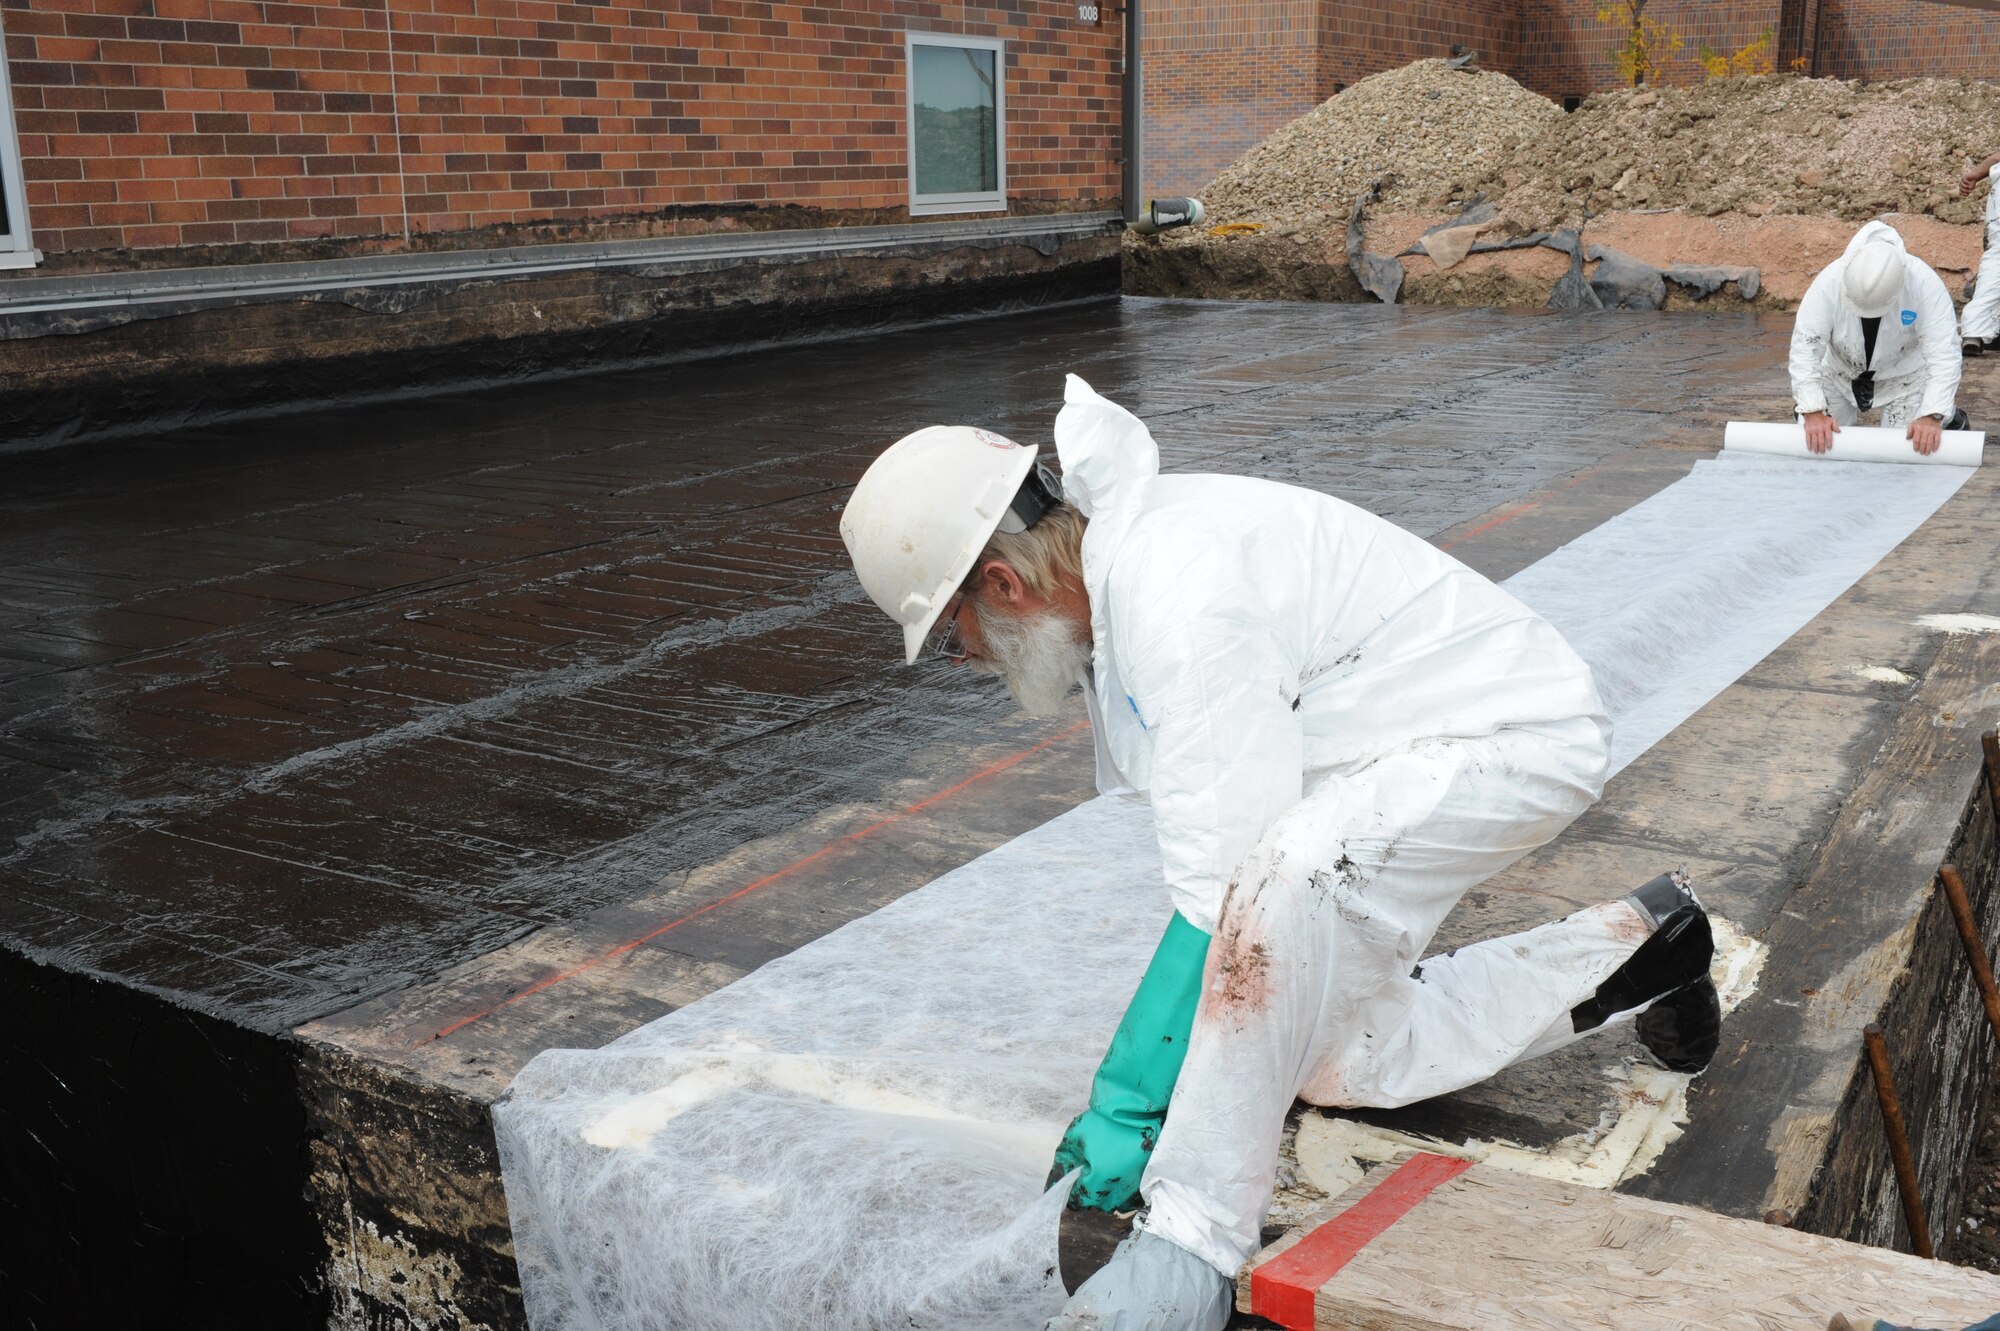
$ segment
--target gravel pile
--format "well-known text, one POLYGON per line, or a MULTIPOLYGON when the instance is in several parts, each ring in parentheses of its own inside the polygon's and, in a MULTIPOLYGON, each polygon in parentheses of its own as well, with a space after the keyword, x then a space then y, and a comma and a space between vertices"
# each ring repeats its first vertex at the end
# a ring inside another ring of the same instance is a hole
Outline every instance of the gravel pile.
POLYGON ((1223 171, 1200 195, 1213 221, 1320 222, 1331 211, 1342 225, 1355 197, 1379 177, 1383 182, 1380 206, 1395 211, 1423 211, 1498 183, 1500 170, 1529 142, 1560 132, 1566 118, 1556 105, 1501 74, 1453 70, 1445 60, 1433 58, 1364 79, 1273 134, 1223 171))
POLYGON ((1679 209, 1705 215, 1787 213, 1862 220, 1884 212, 1926 213, 1953 224, 1979 220, 1985 191, 1961 200, 1955 183, 1968 162, 2000 147, 2000 87, 1968 80, 1917 79, 1862 86, 1842 81, 1775 75, 1599 94, 1570 115, 1501 74, 1455 70, 1444 60, 1425 60, 1363 80, 1275 133, 1223 171, 1201 195, 1213 223, 1246 222, 1315 229, 1344 223, 1353 199, 1378 177, 1383 183, 1380 209, 1404 212, 1438 211, 1479 191, 1498 202, 1511 230, 1573 225, 1589 211, 1679 209))
POLYGON ((1530 227, 1578 220, 1585 200, 1596 214, 1615 209, 1676 208, 1708 216, 1726 212, 1821 215, 1860 221, 1884 212, 1928 214, 1951 223, 1978 221, 1985 194, 1961 200, 1955 186, 1968 162, 1993 151, 2000 134, 2000 88, 1968 80, 1915 79, 1868 85, 1782 75, 1722 80, 1690 87, 1619 91, 1595 96, 1569 117, 1561 132, 1521 146, 1503 170, 1502 209, 1530 227))

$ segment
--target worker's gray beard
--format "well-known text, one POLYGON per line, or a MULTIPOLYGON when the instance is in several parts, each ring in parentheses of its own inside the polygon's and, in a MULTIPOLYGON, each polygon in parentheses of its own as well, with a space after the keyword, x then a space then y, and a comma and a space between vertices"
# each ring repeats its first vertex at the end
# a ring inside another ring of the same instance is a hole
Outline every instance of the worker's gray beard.
POLYGON ((982 614, 979 625, 986 654, 969 662, 978 670, 1001 675, 1011 693, 1030 716, 1054 715, 1091 660, 1089 644, 1079 641, 1074 627, 1053 611, 1022 617, 982 614))

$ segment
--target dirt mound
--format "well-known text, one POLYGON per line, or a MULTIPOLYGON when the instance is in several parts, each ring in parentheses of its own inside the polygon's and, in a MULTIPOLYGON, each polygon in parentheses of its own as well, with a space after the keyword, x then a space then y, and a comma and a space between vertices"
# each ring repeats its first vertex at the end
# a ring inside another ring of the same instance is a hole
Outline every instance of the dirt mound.
POLYGON ((1200 195, 1213 221, 1303 222, 1336 211, 1343 223, 1355 196, 1381 178, 1384 207, 1412 210, 1434 207, 1482 188, 1494 193, 1505 167, 1530 144, 1562 131, 1566 117, 1556 105, 1501 74, 1455 70, 1443 59, 1421 61, 1362 80, 1276 132, 1223 171, 1200 195))
POLYGON ((1979 220, 1984 197, 1959 198, 1956 183, 1969 162, 1992 149, 1984 138, 2000 120, 2000 88, 1967 80, 1915 79, 1863 86, 1842 81, 1779 75, 1722 80, 1685 88, 1621 90, 1592 97, 1554 133, 1522 143, 1502 169, 1502 211, 1528 227, 1577 222, 1586 203, 1598 214, 1616 208, 1674 208, 1709 216, 1725 213, 1809 215, 1859 221, 1887 212, 1926 214, 1954 224, 1979 220))
POLYGON ((1689 87, 1626 89, 1594 96, 1571 114, 1501 74, 1452 69, 1444 60, 1425 60, 1363 80, 1276 132, 1223 171, 1201 195, 1213 222, 1317 227, 1344 218, 1355 197, 1379 178, 1383 210, 1435 211, 1480 191, 1498 202, 1513 230, 1577 224, 1585 210, 1679 209, 1698 214, 1797 214, 1859 221, 1886 212, 1928 215, 1953 224, 1979 220, 1984 192, 1960 199, 1955 188, 1961 171, 1995 146, 1985 138, 2000 121, 2000 87, 1969 80, 1915 79, 1869 85, 1788 75, 1720 79, 1689 87))

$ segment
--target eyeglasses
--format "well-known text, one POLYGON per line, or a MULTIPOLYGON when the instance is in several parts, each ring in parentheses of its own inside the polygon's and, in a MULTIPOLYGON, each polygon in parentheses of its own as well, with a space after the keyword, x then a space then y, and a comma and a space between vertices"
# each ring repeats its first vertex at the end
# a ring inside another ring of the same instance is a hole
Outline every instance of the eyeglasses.
POLYGON ((971 654, 958 629, 958 620, 969 598, 968 588, 971 580, 971 575, 953 594, 953 606, 949 615, 934 626, 929 637, 929 653, 938 659, 955 663, 971 654))

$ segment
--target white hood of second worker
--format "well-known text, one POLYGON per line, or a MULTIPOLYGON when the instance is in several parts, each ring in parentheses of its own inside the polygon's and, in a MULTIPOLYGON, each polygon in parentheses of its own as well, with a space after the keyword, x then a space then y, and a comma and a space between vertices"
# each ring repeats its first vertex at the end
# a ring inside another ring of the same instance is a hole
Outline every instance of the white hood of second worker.
POLYGON ((1814 277, 1796 311, 1788 367, 1796 409, 1800 414, 1828 410, 1830 395, 1851 397, 1850 381, 1866 370, 1874 373, 1874 402, 1878 407, 1914 395, 1918 400, 1915 414, 1952 414, 1961 371, 1956 312, 1944 283, 1922 259, 1910 253, 1899 232, 1878 219, 1859 228, 1841 256, 1814 277), (1859 316, 1844 294, 1843 279, 1848 261, 1866 244, 1892 244, 1903 256, 1905 276, 1901 303, 1880 324, 1872 358, 1868 356, 1859 316))
POLYGON ((1864 245, 1878 241, 1892 245, 1897 249, 1907 253, 1907 248, 1899 232, 1882 220, 1875 220, 1867 223, 1851 238, 1843 253, 1843 258, 1850 258, 1864 245))

